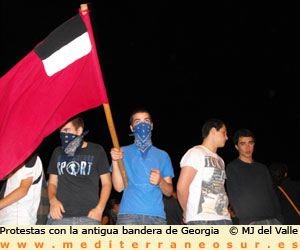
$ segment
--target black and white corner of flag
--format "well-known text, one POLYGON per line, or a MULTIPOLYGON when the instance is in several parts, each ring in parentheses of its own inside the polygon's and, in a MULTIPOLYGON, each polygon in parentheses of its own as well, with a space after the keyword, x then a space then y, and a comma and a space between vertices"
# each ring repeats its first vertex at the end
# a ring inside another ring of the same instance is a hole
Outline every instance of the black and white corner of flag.
POLYGON ((92 47, 88 32, 85 24, 80 15, 78 14, 60 26, 52 32, 49 35, 41 44, 34 49, 35 52, 39 57, 42 61, 46 72, 49 77, 62 70, 77 60, 85 56, 91 52, 92 47))

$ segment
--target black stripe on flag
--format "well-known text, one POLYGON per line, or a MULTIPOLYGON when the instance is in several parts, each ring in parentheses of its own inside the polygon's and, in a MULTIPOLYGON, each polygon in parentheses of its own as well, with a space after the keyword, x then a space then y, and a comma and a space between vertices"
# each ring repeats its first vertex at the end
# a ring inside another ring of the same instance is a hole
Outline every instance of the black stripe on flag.
POLYGON ((87 31, 87 29, 84 22, 79 14, 77 14, 77 15, 67 21, 63 24, 57 28, 47 36, 43 43, 35 48, 34 50, 37 55, 43 60, 45 59, 55 52, 87 31))

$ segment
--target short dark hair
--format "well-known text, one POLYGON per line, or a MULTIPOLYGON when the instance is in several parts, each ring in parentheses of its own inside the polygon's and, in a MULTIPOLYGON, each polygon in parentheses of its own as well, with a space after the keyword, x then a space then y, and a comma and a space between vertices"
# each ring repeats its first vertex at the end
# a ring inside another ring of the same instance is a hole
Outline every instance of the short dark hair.
POLYGON ((233 140, 234 145, 238 145, 238 142, 240 137, 252 137, 254 140, 255 143, 255 137, 254 135, 250 130, 246 129, 240 129, 238 130, 234 133, 233 140))
POLYGON ((145 108, 139 108, 135 109, 131 114, 130 119, 130 124, 133 125, 133 116, 138 113, 148 113, 150 118, 151 123, 152 122, 152 118, 150 112, 145 108))
POLYGON ((205 139, 209 134, 212 128, 216 128, 217 132, 218 131, 223 127, 224 123, 224 122, 218 119, 208 119, 210 120, 206 120, 202 127, 202 138, 205 139))
POLYGON ((74 117, 73 117, 66 122, 65 124, 69 122, 73 122, 72 123, 76 130, 78 130, 79 127, 82 127, 84 130, 84 121, 82 117, 80 116, 76 116, 74 117))

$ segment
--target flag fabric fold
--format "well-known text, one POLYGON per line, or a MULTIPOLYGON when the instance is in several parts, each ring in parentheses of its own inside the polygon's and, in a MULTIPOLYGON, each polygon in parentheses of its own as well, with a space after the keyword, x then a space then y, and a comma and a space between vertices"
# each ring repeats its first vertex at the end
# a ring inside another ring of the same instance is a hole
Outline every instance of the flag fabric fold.
POLYGON ((35 150, 45 137, 49 135, 70 118, 79 113, 89 109, 94 108, 108 102, 97 54, 88 11, 84 13, 80 10, 78 14, 57 28, 9 71, 0 80, 0 180, 25 160, 35 150))

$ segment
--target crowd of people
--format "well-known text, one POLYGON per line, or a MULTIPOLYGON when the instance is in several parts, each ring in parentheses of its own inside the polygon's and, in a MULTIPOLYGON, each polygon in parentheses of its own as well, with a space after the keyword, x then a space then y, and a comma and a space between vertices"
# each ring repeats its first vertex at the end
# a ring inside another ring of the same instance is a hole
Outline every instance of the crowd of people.
POLYGON ((216 119, 207 120, 202 127, 202 143, 191 148, 183 156, 180 162, 181 169, 176 188, 172 181, 174 174, 172 163, 167 152, 154 146, 151 139, 153 124, 151 115, 146 109, 136 109, 130 117, 130 129, 134 138, 133 144, 119 148, 112 148, 110 152, 111 165, 103 147, 95 143, 85 141, 84 120, 78 116, 71 119, 60 127, 61 145, 53 151, 47 171, 49 178, 47 187, 41 160, 35 153, 20 166, 8 175, 1 189, 0 200, 0 225, 28 225, 39 224, 62 225, 176 225, 184 224, 191 225, 228 225, 232 224, 259 225, 300 224, 300 183, 287 178, 287 164, 275 163, 269 167, 252 159, 256 140, 255 136, 249 129, 241 129, 235 132, 233 138, 234 146, 238 153, 238 157, 225 166, 225 162, 217 153, 218 149, 224 147, 228 139, 226 126, 223 121, 216 119), (120 168, 120 161, 124 161, 127 183, 125 184, 120 168), (122 193, 122 199, 111 198, 112 187, 118 192, 122 193))

